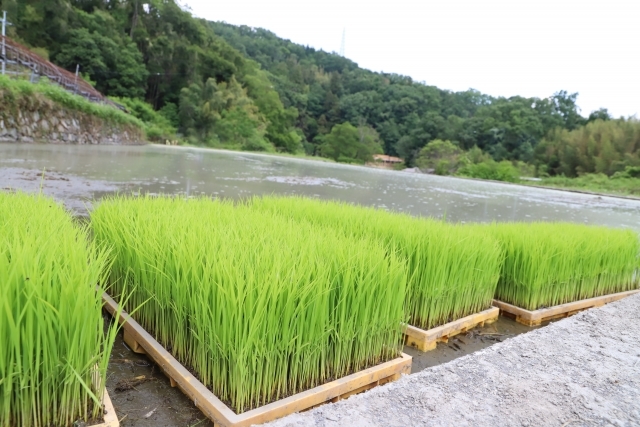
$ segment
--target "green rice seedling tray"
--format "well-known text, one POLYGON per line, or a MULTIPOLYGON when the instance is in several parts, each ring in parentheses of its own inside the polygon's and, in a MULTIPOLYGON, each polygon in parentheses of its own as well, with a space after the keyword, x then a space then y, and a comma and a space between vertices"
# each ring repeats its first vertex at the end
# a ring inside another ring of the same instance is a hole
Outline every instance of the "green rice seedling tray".
POLYGON ((405 344, 425 352, 435 349, 438 342, 447 343, 449 338, 478 326, 483 326, 495 322, 498 318, 500 310, 494 306, 488 309, 428 330, 423 330, 414 326, 408 325, 405 331, 405 344))
POLYGON ((640 292, 640 290, 633 290, 572 302, 533 311, 528 310, 497 300, 493 300, 493 306, 499 309, 502 314, 513 318, 519 323, 529 326, 536 326, 546 321, 570 316, 584 310, 596 307, 600 307, 608 303, 622 299, 626 297, 640 292))
MULTIPOLYGON (((172 386, 177 387, 194 402, 204 415, 211 419, 216 427, 248 427, 255 424, 260 424, 280 418, 293 413, 308 410, 325 403, 334 402, 383 384, 397 380, 404 374, 409 374, 411 370, 412 357, 403 353, 397 358, 339 379, 243 413, 237 414, 221 401, 186 368, 181 364, 130 316, 122 310, 118 321, 123 328, 127 345, 138 353, 145 353, 170 379, 172 386)), ((108 294, 103 294, 104 307, 113 317, 118 311, 118 305, 108 294)))

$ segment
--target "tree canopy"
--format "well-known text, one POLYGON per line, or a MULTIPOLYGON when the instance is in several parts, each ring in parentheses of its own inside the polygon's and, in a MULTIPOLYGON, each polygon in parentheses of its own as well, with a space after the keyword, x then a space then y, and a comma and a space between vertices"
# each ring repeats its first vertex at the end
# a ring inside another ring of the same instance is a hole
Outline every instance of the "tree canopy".
POLYGON ((493 97, 472 89, 454 93, 401 75, 368 71, 346 58, 281 39, 268 30, 197 19, 172 0, 0 0, 1 7, 7 10, 13 25, 8 34, 73 72, 76 66, 106 95, 118 98, 134 115, 150 123, 150 134, 158 136, 175 131, 194 143, 325 156, 341 161, 366 162, 378 151, 403 158, 408 166, 429 164, 428 169, 438 169, 430 157, 434 141, 446 142, 460 151, 480 150, 496 161, 525 162, 536 165, 543 174, 573 176, 594 171, 610 175, 638 163, 637 120, 614 120, 605 108, 593 112, 585 119, 576 105, 578 94, 560 90, 546 98, 493 97))

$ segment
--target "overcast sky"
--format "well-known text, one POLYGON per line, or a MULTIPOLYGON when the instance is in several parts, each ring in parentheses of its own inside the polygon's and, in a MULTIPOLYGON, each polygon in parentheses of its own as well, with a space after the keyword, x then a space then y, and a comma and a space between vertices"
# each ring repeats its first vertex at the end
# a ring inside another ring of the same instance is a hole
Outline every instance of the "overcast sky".
POLYGON ((345 56, 367 69, 407 75, 418 81, 456 91, 473 88, 494 96, 526 96, 547 97, 559 90, 579 92, 578 103, 584 116, 601 107, 606 107, 613 116, 640 115, 640 0, 458 0, 422 1, 400 0, 380 2, 349 0, 308 1, 304 0, 237 0, 222 2, 207 0, 181 0, 190 7, 194 15, 205 19, 264 28, 294 42, 329 51, 340 52, 343 30, 346 29, 345 56))

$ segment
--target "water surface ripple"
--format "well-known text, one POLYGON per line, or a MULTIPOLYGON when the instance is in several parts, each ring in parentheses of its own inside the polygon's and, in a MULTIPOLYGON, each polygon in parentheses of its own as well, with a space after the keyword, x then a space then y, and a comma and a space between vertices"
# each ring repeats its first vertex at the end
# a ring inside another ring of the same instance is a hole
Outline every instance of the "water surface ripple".
POLYGON ((116 192, 133 192, 215 196, 234 199, 266 194, 301 195, 326 199, 336 199, 416 215, 440 218, 458 222, 525 221, 564 221, 632 228, 640 231, 640 201, 534 188, 516 185, 373 169, 362 167, 250 153, 243 153, 193 148, 154 146, 92 146, 37 144, 6 144, 0 144, 0 187, 33 191, 42 190, 65 202, 67 206, 80 214, 85 214, 92 201, 116 192))

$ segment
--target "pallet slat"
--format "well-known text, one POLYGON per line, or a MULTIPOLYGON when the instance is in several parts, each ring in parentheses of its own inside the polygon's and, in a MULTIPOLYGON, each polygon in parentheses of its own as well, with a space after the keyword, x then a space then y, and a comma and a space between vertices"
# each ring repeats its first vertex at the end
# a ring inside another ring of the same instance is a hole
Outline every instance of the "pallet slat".
POLYGON ((499 308, 492 307, 481 312, 453 321, 441 326, 427 330, 423 330, 408 324, 405 331, 405 343, 422 351, 429 351, 435 349, 438 342, 442 342, 447 343, 449 338, 461 333, 465 332, 477 326, 483 326, 494 322, 498 319, 499 313, 499 308))
POLYGON ((119 421, 112 402, 110 398, 106 389, 105 388, 103 395, 104 417, 102 423, 95 425, 90 426, 92 427, 120 427, 119 421))
POLYGON ((624 292, 597 297, 573 302, 559 305, 553 307, 531 311, 497 300, 493 300, 493 306, 499 309, 501 313, 510 315, 510 317, 514 317, 517 322, 529 326, 536 326, 546 321, 569 316, 590 308, 599 307, 611 302, 616 301, 639 292, 640 290, 633 290, 624 292))
MULTIPOLYGON (((238 415, 224 404, 135 321, 126 312, 121 312, 118 321, 123 327, 127 345, 138 352, 145 352, 171 380, 171 385, 176 386, 191 399, 194 403, 218 427, 248 427, 254 424, 259 424, 274 420, 296 412, 307 410, 324 403, 339 400, 348 396, 385 383, 399 379, 401 375, 410 373, 412 357, 403 353, 400 357, 365 370, 246 412, 238 415)), ((104 307, 114 317, 119 309, 117 304, 106 292, 103 296, 104 307)))

